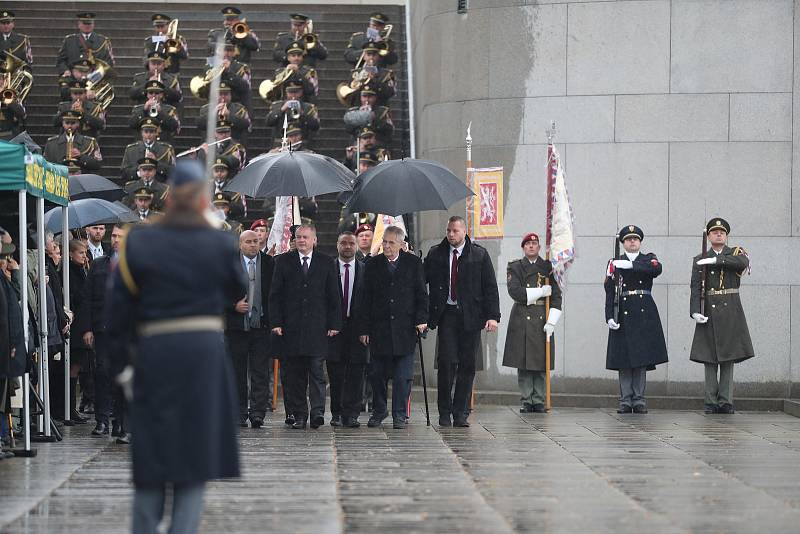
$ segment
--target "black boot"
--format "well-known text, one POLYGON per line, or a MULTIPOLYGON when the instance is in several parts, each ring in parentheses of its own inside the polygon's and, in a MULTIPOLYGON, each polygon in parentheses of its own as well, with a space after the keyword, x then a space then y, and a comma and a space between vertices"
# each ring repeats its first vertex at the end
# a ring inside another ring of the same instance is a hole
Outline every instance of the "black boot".
POLYGON ((77 400, 77 389, 78 379, 70 377, 70 420, 75 424, 85 424, 89 419, 80 414, 76 408, 77 400))

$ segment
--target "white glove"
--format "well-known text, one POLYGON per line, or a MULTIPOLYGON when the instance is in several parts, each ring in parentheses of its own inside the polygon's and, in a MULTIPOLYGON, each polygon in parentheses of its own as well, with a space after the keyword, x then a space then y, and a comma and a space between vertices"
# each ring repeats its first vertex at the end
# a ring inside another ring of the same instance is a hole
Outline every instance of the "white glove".
POLYGON ((546 334, 548 341, 554 332, 555 326, 554 324, 548 322, 544 325, 543 330, 546 334))
POLYGON ((543 288, 526 288, 527 300, 527 306, 532 304, 543 296, 543 288))
POLYGON ((542 296, 545 297, 551 296, 552 292, 552 287, 549 285, 543 285, 545 286, 541 286, 542 292, 542 296))
POLYGON ((609 329, 614 330, 618 330, 620 327, 621 326, 612 319, 608 319, 607 324, 609 329))
POLYGON ((632 269, 633 265, 631 261, 629 260, 624 260, 618 259, 620 260, 613 260, 613 264, 615 268, 622 269, 632 269))
POLYGON ((691 317, 699 324, 703 324, 707 323, 708 319, 709 318, 699 313, 693 313, 691 317))
POLYGON ((560 319, 562 312, 560 309, 555 308, 551 308, 548 316, 546 324, 544 326, 543 331, 546 333, 548 341, 553 333, 556 325, 560 319))
POLYGON ((705 265, 712 265, 717 263, 717 259, 718 258, 715 257, 711 258, 707 258, 701 259, 696 262, 696 265, 700 266, 705 265))
POLYGON ((120 385, 124 395, 128 402, 132 402, 133 398, 133 388, 134 370, 131 365, 127 365, 123 370, 116 378, 116 382, 120 385))

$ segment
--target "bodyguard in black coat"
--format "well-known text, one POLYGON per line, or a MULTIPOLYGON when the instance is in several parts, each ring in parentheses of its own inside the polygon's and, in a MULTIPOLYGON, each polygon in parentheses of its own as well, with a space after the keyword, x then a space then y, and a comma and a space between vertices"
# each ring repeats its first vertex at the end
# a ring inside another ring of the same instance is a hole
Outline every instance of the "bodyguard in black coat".
POLYGON ((463 218, 456 216, 450 218, 447 228, 447 237, 439 244, 431 248, 425 260, 425 272, 430 291, 429 306, 431 329, 439 327, 437 342, 438 376, 438 402, 440 425, 451 426, 451 415, 456 426, 468 426, 469 402, 478 359, 482 363, 480 352, 480 334, 484 328, 489 332, 495 331, 500 319, 499 296, 495 272, 488 252, 482 247, 472 242, 466 234, 466 224, 463 218), (455 380, 455 393, 451 394, 455 380))
POLYGON ((609 330, 606 369, 619 371, 620 391, 620 404, 619 413, 647 413, 645 397, 646 371, 668 361, 666 345, 659 314, 651 293, 654 279, 662 273, 662 266, 654 253, 640 254, 641 241, 645 235, 639 227, 631 225, 621 228, 618 238, 626 250, 619 259, 611 260, 604 285, 606 293, 605 315, 609 330), (621 278, 618 319, 614 319, 614 305, 616 285, 614 276, 615 270, 621 278))
POLYGON ((322 362, 329 352, 329 338, 338 334, 342 327, 341 300, 333 258, 314 250, 316 243, 316 232, 313 226, 303 225, 297 228, 295 235, 296 250, 280 255, 276 259, 269 300, 269 312, 271 329, 277 337, 278 353, 286 370, 286 402, 287 424, 298 429, 305 428, 309 413, 306 392, 308 388, 311 405, 311 427, 316 428, 324 424, 325 390, 322 362))

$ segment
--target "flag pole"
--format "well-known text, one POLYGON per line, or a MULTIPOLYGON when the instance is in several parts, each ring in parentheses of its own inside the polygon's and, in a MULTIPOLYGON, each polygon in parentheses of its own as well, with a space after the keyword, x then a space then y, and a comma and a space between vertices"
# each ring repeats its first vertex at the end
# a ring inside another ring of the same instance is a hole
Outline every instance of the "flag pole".
MULTIPOLYGON (((466 143, 466 160, 465 183, 466 187, 470 187, 470 170, 472 167, 472 149, 473 139, 471 135, 471 120, 467 127, 467 131, 465 139, 466 143)), ((468 224, 468 231, 472 224, 472 204, 474 201, 471 197, 466 201, 465 208, 468 224)), ((475 398, 475 385, 473 380, 472 390, 470 400, 470 412, 474 410, 475 398)))
MULTIPOLYGON (((555 174, 553 166, 553 161, 554 157, 553 150, 553 139, 556 133, 556 125, 555 121, 551 121, 550 127, 546 131, 547 139, 548 143, 547 148, 547 176, 546 199, 546 234, 545 247, 546 259, 549 264, 550 258, 550 248, 552 237, 552 215, 553 191, 555 174)), ((545 407, 547 411, 551 411, 551 343, 550 336, 547 334, 545 345, 545 407)), ((550 310, 550 296, 545 297, 545 321, 548 321, 550 310)))

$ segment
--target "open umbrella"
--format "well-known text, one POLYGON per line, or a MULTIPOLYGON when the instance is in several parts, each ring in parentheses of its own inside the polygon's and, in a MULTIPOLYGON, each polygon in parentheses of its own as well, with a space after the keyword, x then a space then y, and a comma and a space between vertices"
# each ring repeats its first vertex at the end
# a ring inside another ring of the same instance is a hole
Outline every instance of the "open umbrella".
POLYGON ((347 204, 347 208, 351 213, 360 212, 372 212, 395 216, 419 211, 446 210, 456 202, 474 194, 460 179, 447 168, 437 162, 417 159, 402 159, 383 162, 359 176, 352 196, 347 204))
POLYGON ((300 151, 284 151, 282 152, 265 154, 253 159, 247 166, 234 177, 226 187, 226 191, 237 192, 250 197, 259 198, 282 196, 310 197, 323 194, 351 190, 355 175, 339 162, 330 157, 315 153, 300 151))
POLYGON ((110 180, 101 176, 94 174, 77 174, 69 177, 69 195, 71 200, 76 200, 86 198, 99 198, 104 200, 113 201, 121 199, 124 195, 122 188, 110 180))
MULTIPOLYGON (((139 220, 130 209, 105 200, 94 198, 87 198, 70 202, 68 206, 68 220, 70 229, 81 228, 95 224, 110 224, 120 222, 133 222, 139 220)), ((45 229, 55 233, 62 232, 62 207, 57 207, 46 212, 44 219, 45 229)))

